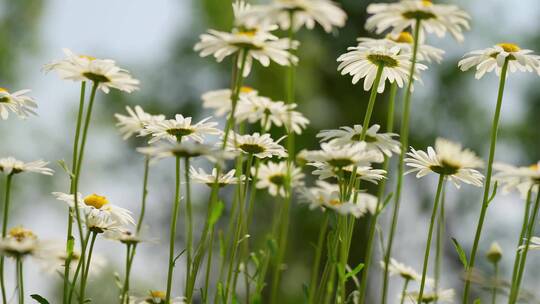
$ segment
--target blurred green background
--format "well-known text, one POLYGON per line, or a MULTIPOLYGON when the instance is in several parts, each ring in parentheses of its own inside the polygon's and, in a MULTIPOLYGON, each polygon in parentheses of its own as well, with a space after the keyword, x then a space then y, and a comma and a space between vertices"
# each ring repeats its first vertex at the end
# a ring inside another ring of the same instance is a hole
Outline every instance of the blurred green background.
MULTIPOLYGON (((200 96, 203 92, 229 87, 230 61, 219 64, 210 58, 200 58, 192 49, 200 34, 209 28, 228 31, 233 23, 229 0, 104 0, 82 1, 52 0, 0 0, 0 86, 13 91, 29 87, 39 104, 39 117, 21 121, 13 117, 0 123, 0 157, 13 156, 26 161, 42 158, 51 161, 57 172, 54 178, 28 175, 17 177, 14 187, 11 225, 22 224, 36 230, 41 238, 63 240, 66 223, 64 206, 53 199, 50 191, 67 191, 68 180, 54 161, 69 158, 79 88, 77 84, 59 80, 56 75, 42 73, 41 66, 53 59, 62 57, 61 48, 66 47, 78 53, 114 59, 141 80, 141 91, 129 95, 113 92, 107 96, 100 94, 92 124, 82 182, 83 193, 98 192, 108 196, 112 202, 138 212, 143 160, 134 150, 142 141, 123 142, 114 125, 113 113, 124 112, 124 106, 139 104, 152 113, 163 113, 170 117, 176 113, 201 118, 210 115, 202 110, 200 96)), ((428 37, 427 43, 447 51, 443 64, 431 64, 414 93, 411 126, 411 145, 423 150, 440 135, 461 142, 483 156, 487 155, 489 131, 498 82, 493 74, 476 81, 472 72, 463 73, 458 70, 457 61, 465 52, 501 42, 514 42, 525 48, 540 50, 540 2, 533 0, 508 1, 495 0, 489 1, 446 1, 457 4, 472 15, 472 28, 462 45, 449 38, 428 37)), ((375 37, 364 30, 365 8, 371 1, 343 0, 340 3, 349 16, 346 26, 328 35, 318 27, 312 31, 303 30, 298 33, 300 62, 297 72, 297 99, 300 109, 311 121, 310 127, 298 139, 298 147, 312 149, 317 147, 315 135, 319 130, 360 123, 366 107, 367 95, 360 86, 352 86, 349 77, 339 76, 335 59, 360 36, 375 37)), ((507 84, 496 160, 527 166, 537 161, 540 154, 540 91, 537 74, 512 74, 507 84)), ((163 289, 165 285, 167 231, 173 181, 169 163, 165 161, 155 166, 151 173, 147 235, 155 241, 141 246, 134 264, 133 291, 140 294, 150 289, 163 289)), ((397 259, 419 269, 435 183, 433 178, 418 180, 411 176, 406 179, 394 254, 397 259)), ((307 282, 321 213, 307 210, 305 205, 294 204, 287 257, 288 267, 284 275, 283 303, 299 303, 302 299, 302 284, 307 282)), ((459 192, 449 185, 446 203, 447 219, 447 240, 444 253, 443 286, 460 289, 460 264, 449 240, 451 236, 457 238, 469 252, 479 211, 481 196, 480 189, 464 186, 459 192)), ((505 251, 501 272, 508 278, 511 267, 523 206, 519 196, 499 194, 489 210, 480 255, 495 239, 501 243, 505 251)), ((91 280, 90 292, 97 303, 114 303, 117 295, 113 272, 123 273, 124 247, 110 241, 99 240, 96 251, 108 258, 110 266, 99 276, 91 280)), ((274 65, 266 69, 257 66, 245 83, 276 100, 284 99, 285 69, 274 65)), ((52 300, 59 294, 61 280, 56 276, 43 274, 37 264, 26 266, 27 294, 39 293, 52 300)), ((256 230, 264 232, 269 223, 268 210, 275 202, 265 194, 261 194, 255 222, 256 230)), ((533 252, 527 269, 525 287, 533 290, 540 282, 539 255, 533 252)), ((351 253, 351 264, 361 263, 364 250, 364 222, 360 220, 351 253)), ((387 97, 383 95, 378 97, 373 122, 385 124, 387 97)), ((370 297, 378 299, 380 268, 375 265, 369 290, 370 297)), ((207 196, 201 187, 196 197, 198 216, 204 213, 207 196)), ((179 293, 183 284, 183 270, 180 265, 176 270, 175 286, 179 293)), ((399 285, 397 278, 391 285, 391 300, 395 300, 399 285)), ((491 272, 488 263, 478 263, 488 277, 491 272)), ((7 277, 10 287, 13 269, 9 269, 7 277)), ((385 232, 388 220, 386 216, 381 224, 385 232)), ((397 100, 398 114, 401 108, 401 95, 397 100)))

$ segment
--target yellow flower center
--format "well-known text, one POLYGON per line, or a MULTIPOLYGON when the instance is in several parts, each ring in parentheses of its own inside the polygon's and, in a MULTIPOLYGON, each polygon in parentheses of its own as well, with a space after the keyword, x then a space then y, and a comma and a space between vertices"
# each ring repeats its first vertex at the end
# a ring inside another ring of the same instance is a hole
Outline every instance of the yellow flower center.
POLYGON ((239 31, 238 34, 241 35, 250 37, 254 37, 257 33, 257 30, 255 29, 251 29, 253 30, 247 30, 239 31))
POLYGON ((165 292, 161 291, 150 291, 150 296, 153 298, 157 298, 163 300, 165 300, 166 296, 165 292))
POLYGON ((398 36, 394 38, 390 36, 389 38, 394 41, 400 43, 405 43, 412 44, 414 41, 413 36, 408 32, 401 32, 398 36))
POLYGON ((20 242, 25 239, 35 239, 37 238, 35 234, 30 230, 22 227, 23 226, 19 226, 11 229, 10 229, 8 233, 9 237, 13 238, 20 242))
POLYGON ((5 93, 9 92, 6 90, 8 89, 6 89, 2 87, 0 87, 0 92, 5 93))
POLYGON ((433 4, 431 0, 422 0, 422 5, 428 7, 428 6, 432 6, 433 4))
POLYGON ((517 52, 521 50, 519 46, 515 44, 511 43, 500 43, 496 45, 500 46, 504 51, 509 52, 517 52))
POLYGON ((240 90, 241 93, 251 93, 251 92, 255 91, 252 87, 246 86, 242 86, 240 90))
POLYGON ((84 198, 84 203, 89 206, 91 206, 97 209, 101 209, 104 206, 108 204, 109 204, 109 202, 105 196, 101 196, 96 194, 92 194, 87 196, 84 198))
POLYGON ((79 58, 86 59, 90 61, 96 60, 96 58, 92 56, 84 55, 79 55, 79 58))
POLYGON ((537 164, 539 163, 535 164, 534 164, 529 167, 531 170, 539 171, 540 170, 540 166, 537 164))
POLYGON ((329 204, 333 206, 337 206, 342 204, 341 203, 340 200, 336 199, 333 199, 329 201, 329 204))

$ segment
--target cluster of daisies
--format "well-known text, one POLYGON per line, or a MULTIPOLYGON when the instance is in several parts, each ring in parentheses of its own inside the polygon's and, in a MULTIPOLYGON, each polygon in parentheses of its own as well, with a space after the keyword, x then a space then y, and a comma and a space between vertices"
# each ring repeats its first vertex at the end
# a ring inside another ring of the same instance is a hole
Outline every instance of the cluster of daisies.
MULTIPOLYGON (((69 191, 51 193, 57 200, 65 203, 68 221, 65 244, 42 240, 32 231, 9 223, 12 181, 18 173, 29 172, 52 176, 53 172, 45 161, 23 162, 12 157, 0 158, 0 170, 6 177, 0 255, 0 280, 4 304, 11 294, 4 280, 5 257, 15 261, 19 304, 25 302, 23 261, 30 256, 42 261, 46 270, 60 274, 63 281, 62 304, 87 303, 86 288, 90 277, 104 268, 105 260, 93 251, 96 240, 103 238, 119 242, 126 248, 126 260, 123 279, 118 279, 120 304, 165 303, 238 303, 243 297, 247 303, 259 303, 268 296, 270 304, 279 302, 282 276, 286 269, 285 253, 289 228, 291 202, 296 200, 322 212, 311 277, 304 294, 308 303, 367 303, 379 298, 386 304, 389 276, 399 276, 403 281, 402 291, 395 298, 401 303, 452 303, 455 296, 454 290, 440 287, 441 260, 436 258, 433 278, 428 276, 432 237, 436 228, 436 257, 444 244, 444 201, 446 183, 450 182, 458 188, 464 183, 485 189, 473 247, 469 256, 454 239, 465 273, 463 302, 467 304, 484 217, 500 186, 504 192, 517 191, 526 201, 522 228, 518 241, 510 286, 503 285, 498 271, 503 249, 495 242, 485 254, 494 267, 494 279, 488 284, 493 303, 499 293, 508 294, 510 304, 518 302, 529 249, 540 249, 540 239, 534 236, 540 202, 540 163, 525 168, 494 162, 505 79, 512 72, 540 72, 540 57, 512 43, 501 43, 486 49, 467 53, 457 66, 464 71, 474 68, 478 79, 490 71, 501 78, 487 163, 461 144, 439 137, 433 146, 423 150, 408 146, 408 123, 414 84, 431 65, 443 61, 444 51, 425 43, 430 33, 442 38, 449 32, 458 42, 464 39, 463 31, 469 29, 470 15, 453 5, 437 4, 427 0, 406 0, 368 5, 366 28, 379 37, 361 37, 337 59, 337 72, 352 77, 352 85, 362 82, 363 89, 371 92, 362 124, 321 131, 316 135, 321 145, 315 150, 297 149, 294 136, 300 136, 310 123, 294 101, 294 70, 300 59, 295 52, 301 44, 293 38, 301 28, 313 29, 318 23, 327 33, 345 25, 347 16, 340 6, 330 0, 277 0, 268 4, 251 5, 241 0, 233 3, 234 25, 230 31, 207 30, 193 49, 203 57, 212 56, 219 62, 232 57, 232 87, 205 92, 202 96, 202 106, 214 115, 198 120, 182 114, 171 116, 147 113, 140 105, 126 107, 127 113, 114 114, 123 140, 137 137, 145 143, 136 149, 143 156, 145 167, 139 216, 135 219, 132 212, 111 202, 101 193, 80 193, 87 136, 97 93, 115 90, 131 93, 139 89, 139 81, 114 61, 77 54, 65 48, 65 57, 44 66, 44 70, 57 73, 62 79, 80 83, 81 95, 76 123, 71 165, 59 162, 69 178, 69 191), (139 294, 130 290, 130 278, 137 247, 146 239, 141 236, 148 194, 148 178, 152 163, 168 158, 175 160, 175 189, 171 205, 168 260, 165 287, 139 294), (396 260, 392 248, 399 213, 400 195, 406 173, 415 173, 418 178, 433 174, 438 180, 421 272, 396 260), (274 100, 246 84, 255 61, 266 67, 273 63, 288 67, 288 91, 283 100, 274 100), (400 134, 395 133, 393 124, 370 124, 379 94, 388 91, 388 84, 391 90, 389 121, 393 121, 396 95, 404 97, 400 134), (250 241, 254 229, 252 221, 261 189, 275 202, 263 245, 250 241), (383 281, 380 293, 367 294, 374 239, 377 230, 387 242, 380 254, 383 281), (363 261, 352 261, 348 255, 355 238, 355 220, 365 216, 369 221, 363 261), (195 221, 191 193, 193 183, 207 185, 209 194, 203 228, 195 221), (376 220, 391 206, 391 227, 381 228, 376 220), (185 269, 184 286, 175 286, 174 270, 181 264, 185 269), (179 218, 183 226, 183 251, 176 244, 179 218), (397 175, 390 167, 392 156, 398 159, 397 175), (378 189, 376 195, 368 192, 367 182, 378 189), (395 191, 390 190, 387 181, 397 180, 395 191), (211 256, 218 245, 220 256, 211 256), (289 34, 280 38, 280 29, 289 34)), ((22 119, 34 115, 37 105, 26 89, 11 93, 0 87, 0 116, 4 121, 12 113, 22 119)), ((32 295, 36 300, 47 301, 38 295, 32 295)))

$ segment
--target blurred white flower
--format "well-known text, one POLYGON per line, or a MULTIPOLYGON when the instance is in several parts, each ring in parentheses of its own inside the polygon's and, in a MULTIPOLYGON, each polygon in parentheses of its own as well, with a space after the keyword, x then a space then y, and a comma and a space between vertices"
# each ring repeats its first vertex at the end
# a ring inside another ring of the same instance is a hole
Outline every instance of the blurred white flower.
POLYGON ((252 155, 261 159, 266 158, 270 158, 274 156, 281 158, 287 157, 287 153, 284 147, 279 144, 283 137, 275 141, 271 138, 270 134, 262 134, 257 133, 242 135, 233 133, 228 137, 227 144, 227 150, 229 151, 252 155))
MULTIPOLYGON (((404 264, 399 262, 392 257, 388 266, 388 271, 390 275, 398 275, 405 280, 414 281, 420 282, 422 278, 420 274, 413 268, 404 264)), ((386 269, 385 261, 380 261, 380 266, 384 269, 386 269)), ((433 283, 433 280, 428 278, 427 281, 433 283)))
POLYGON ((130 93, 139 89, 139 80, 133 78, 128 71, 117 66, 114 60, 108 59, 98 59, 90 56, 78 55, 67 49, 62 49, 67 58, 54 61, 44 66, 45 71, 56 71, 62 79, 77 81, 91 81, 98 84, 98 89, 100 89, 105 93, 109 93, 110 89, 113 88, 130 93))
POLYGON ((32 172, 47 175, 53 175, 54 170, 47 168, 48 162, 40 160, 25 163, 12 157, 5 158, 0 158, 0 171, 7 175, 11 174, 15 174, 25 172, 32 172))
POLYGON ((325 164, 334 169, 339 170, 350 166, 369 167, 372 162, 382 162, 384 159, 380 151, 368 150, 365 142, 356 142, 358 143, 339 146, 333 145, 329 143, 321 143, 321 150, 309 151, 304 152, 304 158, 308 161, 308 165, 314 166, 320 169, 322 164, 325 164))
POLYGON ((148 143, 153 143, 162 140, 167 140, 172 143, 191 140, 203 143, 206 135, 219 135, 223 132, 215 127, 219 124, 218 123, 209 121, 212 117, 208 117, 192 125, 192 117, 185 117, 180 114, 176 114, 175 119, 171 119, 160 121, 153 121, 145 126, 146 132, 152 136, 148 143))
POLYGON ((483 166, 483 161, 477 157, 475 153, 467 149, 463 149, 460 144, 441 138, 437 138, 434 149, 428 146, 427 153, 423 151, 418 151, 411 147, 411 151, 406 154, 411 157, 405 159, 406 165, 413 168, 405 173, 417 172, 416 177, 420 178, 432 172, 445 176, 448 180, 452 181, 458 189, 460 186, 460 182, 462 182, 479 187, 483 186, 483 175, 475 169, 483 166))
POLYGON ((501 163, 495 163, 493 167, 496 171, 493 177, 502 187, 504 193, 516 190, 525 198, 531 186, 533 191, 538 191, 540 183, 540 162, 537 163, 530 166, 522 167, 517 167, 512 165, 501 163))
MULTIPOLYGON (((200 168, 196 169, 192 166, 190 169, 190 176, 193 182, 198 183, 205 184, 211 187, 217 182, 218 186, 221 187, 232 184, 238 184, 239 178, 235 174, 237 170, 233 169, 226 173, 220 172, 219 177, 217 177, 217 169, 213 168, 210 174, 206 173, 204 169, 200 168)), ((240 178, 241 181, 245 180, 245 176, 243 174, 240 178)))
POLYGON ((439 37, 443 37, 448 30, 455 39, 460 42, 464 40, 462 32, 469 29, 469 24, 470 16, 464 11, 454 5, 440 4, 434 4, 429 0, 403 0, 395 3, 377 3, 368 5, 367 12, 372 15, 366 20, 366 29, 375 31, 378 35, 390 29, 391 29, 391 35, 396 36, 408 28, 415 28, 418 19, 420 22, 420 32, 422 36, 424 32, 436 34, 439 37))
MULTIPOLYGON (((152 290, 150 291, 149 291, 148 295, 140 297, 132 297, 134 296, 129 297, 129 304, 165 304, 166 296, 165 292, 162 291, 152 290)), ((169 303, 166 304, 187 304, 186 299, 183 297, 174 297, 176 298, 171 298, 169 303)))
POLYGON ((39 240, 32 230, 19 226, 10 229, 5 237, 0 239, 0 255, 18 258, 29 256, 40 259, 49 256, 55 252, 56 244, 55 242, 39 240))
MULTIPOLYGON (((207 92, 202 95, 203 105, 204 108, 209 108, 214 110, 215 115, 219 117, 230 113, 232 109, 232 91, 229 89, 221 89, 207 92)), ((248 86, 244 86, 240 88, 238 103, 237 109, 241 109, 244 105, 247 100, 258 97, 258 92, 254 89, 248 86)), ((235 114, 235 118, 237 116, 238 110, 237 110, 235 114)))
MULTIPOLYGON (((355 177, 358 179, 370 182, 376 184, 381 180, 384 179, 387 172, 381 169, 375 169, 370 166, 355 166, 351 165, 341 169, 345 179, 349 181, 354 168, 356 168, 356 173, 355 177)), ((319 179, 336 178, 338 177, 335 168, 330 165, 326 163, 318 162, 314 162, 309 164, 317 169, 312 172, 312 173, 319 176, 319 179)))
POLYGON ((453 303, 454 301, 455 291, 452 289, 440 289, 442 290, 428 292, 423 294, 422 299, 418 299, 419 293, 417 292, 411 292, 406 294, 405 303, 415 303, 413 304, 420 303, 453 303))
MULTIPOLYGON (((256 187, 262 189, 268 188, 269 195, 285 197, 286 193, 285 183, 287 182, 288 174, 290 174, 289 179, 290 187, 293 188, 304 185, 302 180, 304 176, 300 168, 297 168, 293 165, 288 166, 287 161, 282 161, 278 162, 270 162, 259 165, 256 187)), ((256 168, 251 168, 253 177, 256 172, 256 168)))
POLYGON ((219 150, 210 145, 198 143, 198 142, 189 141, 187 142, 173 143, 165 142, 150 146, 137 148, 137 151, 153 158, 153 160, 158 160, 163 158, 176 157, 185 158, 204 157, 213 162, 220 162, 223 160, 232 158, 234 155, 231 153, 226 153, 219 150))
MULTIPOLYGON (((540 248, 540 237, 531 237, 529 245, 529 249, 535 250, 539 250, 540 248)), ((522 245, 518 247, 518 250, 521 251, 525 249, 526 245, 522 245)))
MULTIPOLYGON (((64 272, 64 267, 66 263, 67 259, 67 254, 65 250, 59 250, 52 254, 43 257, 40 261, 41 266, 45 272, 52 274, 56 274, 60 273, 62 276, 64 272)), ((105 268, 107 264, 106 260, 103 256, 98 253, 94 252, 92 255, 91 264, 89 268, 89 276, 96 276, 100 274, 105 268)), ((70 262, 70 271, 72 275, 74 273, 80 260, 80 251, 74 249, 70 262)))
POLYGON ((518 71, 523 72, 531 72, 536 71, 540 76, 540 56, 532 54, 533 50, 522 49, 515 44, 509 43, 501 43, 486 49, 473 51, 465 54, 463 59, 457 64, 462 71, 466 71, 473 67, 476 67, 475 79, 479 79, 487 73, 495 71, 496 75, 500 76, 504 63, 508 58, 508 72, 513 73, 518 71))
POLYGON ((133 109, 126 105, 126 109, 128 116, 121 114, 116 113, 115 116, 118 122, 116 125, 119 129, 120 132, 123 136, 124 141, 129 138, 134 134, 142 136, 147 135, 145 128, 148 125, 157 123, 165 120, 165 115, 152 115, 146 112, 138 105, 133 109))
POLYGON ((29 90, 20 90, 12 93, 8 92, 5 88, 0 88, 0 119, 6 120, 9 116, 9 112, 13 112, 15 114, 20 118, 26 118, 31 115, 37 115, 34 110, 37 108, 37 104, 32 97, 25 95, 31 91, 29 90))

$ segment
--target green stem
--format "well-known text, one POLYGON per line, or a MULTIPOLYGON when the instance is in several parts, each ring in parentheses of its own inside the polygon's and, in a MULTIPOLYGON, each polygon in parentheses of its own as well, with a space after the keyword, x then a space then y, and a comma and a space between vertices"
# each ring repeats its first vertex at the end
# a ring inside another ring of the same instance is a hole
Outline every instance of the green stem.
MULTIPOLYGON (((170 302, 173 276, 173 272, 175 261, 175 249, 176 229, 179 210, 180 200, 180 184, 181 180, 180 171, 180 157, 177 156, 175 160, 175 193, 172 211, 171 216, 170 235, 169 244, 169 259, 167 281, 166 298, 165 302, 168 303, 170 302)), ((186 167, 185 170, 189 170, 186 167)))
POLYGON ((16 263, 17 281, 17 287, 19 294, 19 304, 24 304, 24 281, 23 264, 23 260, 22 256, 18 256, 16 259, 16 263))
MULTIPOLYGON (((442 189, 439 218, 437 227, 436 236, 436 242, 435 265, 434 290, 438 294, 439 288, 440 278, 442 263, 442 252, 444 243, 445 225, 445 188, 444 184, 442 189)), ((435 304, 438 302, 435 300, 435 304)))
POLYGON ((207 303, 208 301, 208 289, 210 281, 210 273, 211 269, 210 267, 212 258, 213 250, 214 237, 215 235, 214 226, 211 227, 211 231, 208 249, 207 264, 205 275, 205 282, 203 292, 203 303, 207 303))
POLYGON ((274 267, 270 303, 274 304, 278 302, 280 280, 281 276, 282 268, 282 264, 286 250, 287 244, 287 239, 289 227, 290 217, 290 191, 289 185, 285 187, 285 197, 280 216, 279 224, 278 225, 280 229, 278 233, 278 251, 275 262, 274 267))
POLYGON ((403 304, 405 299, 408 285, 410 281, 409 279, 405 279, 405 280, 402 290, 400 304, 403 304))
POLYGON ((496 263, 493 263, 494 269, 494 275, 492 293, 492 304, 496 304, 497 291, 499 283, 499 267, 498 262, 494 262, 496 263))
MULTIPOLYGON (((384 197, 387 179, 382 179, 379 183, 377 210, 377 212, 372 216, 370 224, 364 264, 364 268, 362 271, 362 275, 359 298, 359 303, 363 303, 365 299, 369 274, 369 270, 371 265, 371 260, 373 253, 373 243, 381 208, 384 201, 384 197)), ((388 132, 393 132, 395 103, 395 99, 397 92, 397 84, 395 81, 391 86, 389 100, 387 121, 386 130, 388 132)), ((389 162, 389 158, 386 156, 382 168, 384 171, 388 172, 389 162)))
MULTIPOLYGON (((492 169, 495 153, 500 116, 507 72, 509 62, 509 58, 506 58, 501 71, 497 102, 491 130, 491 136, 489 157, 487 165, 485 185, 484 186, 484 192, 480 215, 478 222, 473 245, 468 266, 466 270, 466 275, 468 276, 470 272, 474 267, 477 252, 483 225, 489 202, 490 190, 492 174, 492 169)), ((470 280, 466 277, 462 303, 467 304, 470 290, 470 280)))
POLYGON ((514 288, 513 293, 510 294, 514 296, 510 298, 509 303, 513 304, 516 303, 519 297, 520 290, 520 286, 522 281, 523 275, 525 269, 527 257, 530 245, 530 241, 533 236, 535 230, 536 222, 537 217, 540 206, 540 189, 539 189, 536 200, 529 222, 529 226, 527 232, 525 243, 525 247, 523 250, 516 282, 514 288))
POLYGON ((129 287, 130 277, 132 253, 131 252, 131 244, 127 243, 129 244, 126 244, 126 259, 125 270, 126 268, 125 278, 122 290, 121 299, 121 304, 126 304, 128 292, 129 292, 129 287))
POLYGON ((320 229, 318 238, 317 245, 315 252, 315 256, 312 268, 309 288, 308 295, 308 304, 314 303, 315 292, 316 290, 320 267, 320 264, 322 255, 323 247, 326 237, 327 227, 328 229, 329 218, 328 214, 324 214, 324 217, 322 225, 320 229))
POLYGON ((146 201, 148 193, 147 186, 148 186, 149 164, 150 158, 145 156, 144 167, 143 187, 142 194, 141 209, 136 229, 137 234, 139 234, 142 227, 143 220, 145 215, 146 205, 146 201))
POLYGON ((92 232, 89 250, 88 251, 88 257, 86 263, 85 269, 81 275, 81 284, 79 296, 79 303, 82 304, 86 303, 85 294, 87 283, 87 281, 90 269, 92 255, 95 243, 98 233, 96 232, 92 232))
POLYGON ((186 197, 186 208, 185 219, 186 221, 185 226, 187 234, 187 252, 186 291, 187 303, 191 302, 193 290, 192 286, 191 281, 196 279, 195 274, 191 277, 192 256, 193 238, 193 228, 192 211, 191 192, 189 171, 190 165, 190 160, 187 156, 184 160, 185 185, 186 197))
MULTIPOLYGON (((408 146, 409 122, 413 82, 414 84, 414 74, 416 70, 417 55, 418 51, 420 27, 421 27, 421 20, 417 19, 414 31, 414 38, 412 58, 412 63, 409 72, 409 76, 408 83, 404 98, 402 118, 400 134, 401 144, 401 151, 398 166, 398 177, 396 185, 391 223, 386 251, 384 258, 384 264, 388 266, 392 253, 392 248, 399 215, 400 200, 403 181, 404 169, 404 159, 408 146)), ((387 296, 389 275, 388 267, 386 267, 384 271, 383 280, 383 286, 381 304, 385 304, 387 296)))
POLYGON ((90 236, 90 231, 87 230, 86 235, 83 239, 83 242, 81 250, 81 256, 79 257, 79 261, 77 264, 76 270, 73 276, 73 278, 71 282, 69 290, 67 303, 71 303, 76 288, 74 287, 76 286, 78 277, 81 272, 84 272, 84 268, 85 262, 82 258, 83 257, 82 252, 85 252, 87 247, 90 236))
POLYGON ((423 267, 421 283, 420 284, 420 288, 418 296, 418 301, 422 301, 426 278, 430 252, 431 248, 431 244, 433 231, 435 224, 440 198, 442 192, 445 176, 441 174, 439 177, 439 180, 437 188, 433 210, 431 217, 430 224, 428 232, 427 242, 425 250, 423 267))
MULTIPOLYGON (((13 173, 7 175, 6 179, 5 194, 3 213, 2 234, 2 238, 5 238, 7 234, 7 228, 8 224, 9 212, 10 196, 13 173)), ((7 299, 5 286, 4 275, 4 258, 3 254, 0 258, 0 284, 3 302, 3 303, 7 303, 7 299)))

